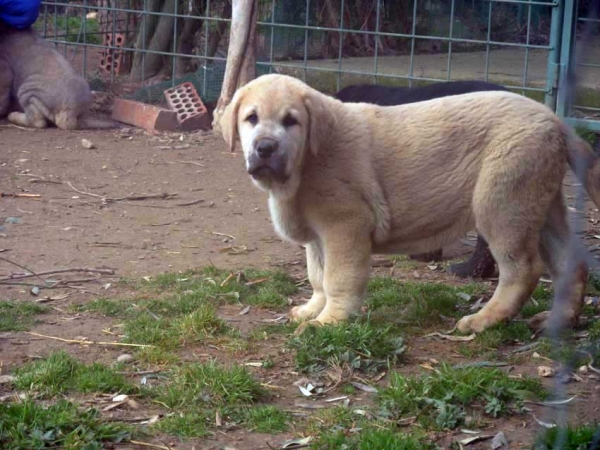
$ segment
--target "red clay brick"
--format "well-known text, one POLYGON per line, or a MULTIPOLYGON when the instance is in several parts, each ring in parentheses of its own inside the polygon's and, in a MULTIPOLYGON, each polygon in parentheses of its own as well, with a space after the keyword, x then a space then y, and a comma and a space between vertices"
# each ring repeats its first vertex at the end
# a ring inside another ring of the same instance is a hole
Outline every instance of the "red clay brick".
POLYGON ((187 82, 165 91, 165 96, 170 108, 176 112, 182 131, 194 131, 199 129, 208 130, 211 128, 211 121, 207 110, 192 83, 187 82))
POLYGON ((179 125, 176 113, 172 111, 152 105, 125 99, 117 98, 114 102, 112 115, 112 119, 122 122, 141 128, 143 128, 150 132, 161 131, 178 131, 179 125))
POLYGON ((114 33, 114 45, 113 42, 113 33, 105 33, 103 37, 103 45, 115 47, 116 48, 104 48, 101 53, 100 67, 104 72, 109 73, 113 70, 115 75, 120 75, 122 71, 125 73, 129 71, 128 60, 123 53, 122 50, 125 44, 125 34, 121 33, 114 33))

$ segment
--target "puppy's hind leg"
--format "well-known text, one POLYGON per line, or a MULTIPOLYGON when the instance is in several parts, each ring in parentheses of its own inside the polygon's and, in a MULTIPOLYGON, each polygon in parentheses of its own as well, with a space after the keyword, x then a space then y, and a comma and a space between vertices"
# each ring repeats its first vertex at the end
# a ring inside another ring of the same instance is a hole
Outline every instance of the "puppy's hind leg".
POLYGON ((14 124, 26 127, 30 127, 42 129, 47 127, 47 122, 46 118, 40 109, 36 105, 29 103, 25 106, 23 106, 25 113, 17 112, 9 113, 8 120, 14 124))
POLYGON ((490 301, 477 313, 462 318, 456 325, 460 332, 480 332, 498 323, 511 319, 517 315, 534 290, 543 272, 543 263, 539 252, 540 232, 544 222, 548 208, 557 192, 549 192, 554 186, 550 185, 544 193, 527 183, 533 178, 525 172, 521 178, 518 168, 507 167, 507 173, 497 167, 493 167, 480 175, 473 202, 477 229, 486 240, 499 267, 499 283, 490 301))
POLYGON ((583 250, 570 231, 567 216, 567 212, 562 195, 559 193, 552 205, 546 222, 541 232, 540 253, 552 277, 555 293, 555 299, 549 316, 547 312, 538 314, 530 320, 530 325, 537 330, 544 329, 549 327, 558 328, 565 326, 570 327, 576 325, 582 311, 588 274, 588 267, 582 256, 583 250))
POLYGON ((324 266, 322 249, 317 240, 306 245, 307 269, 309 281, 313 289, 313 294, 311 298, 306 304, 295 307, 291 310, 291 315, 294 320, 302 320, 315 318, 323 309, 326 303, 326 298, 323 286, 324 266))

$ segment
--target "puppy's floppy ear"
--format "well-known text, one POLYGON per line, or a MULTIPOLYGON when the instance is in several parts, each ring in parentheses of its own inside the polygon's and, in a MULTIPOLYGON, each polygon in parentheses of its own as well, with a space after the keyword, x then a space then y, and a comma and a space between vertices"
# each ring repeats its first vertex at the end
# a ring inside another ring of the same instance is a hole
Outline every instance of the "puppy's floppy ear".
POLYGON ((239 139, 238 132, 238 114, 243 92, 238 90, 231 101, 226 107, 220 120, 220 126, 223 137, 229 148, 232 153, 235 149, 236 143, 239 139))
POLYGON ((305 96, 304 101, 308 114, 309 120, 307 141, 311 152, 316 155, 321 147, 325 146, 330 138, 334 123, 334 118, 332 112, 328 109, 324 99, 325 95, 308 91, 305 96))

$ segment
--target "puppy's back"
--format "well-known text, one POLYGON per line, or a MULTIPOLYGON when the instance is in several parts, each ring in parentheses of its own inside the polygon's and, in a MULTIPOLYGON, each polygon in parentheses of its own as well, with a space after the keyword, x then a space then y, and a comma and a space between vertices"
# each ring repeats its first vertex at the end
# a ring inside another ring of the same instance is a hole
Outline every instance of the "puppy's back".
POLYGON ((343 102, 348 103, 368 103, 383 106, 391 106, 419 102, 447 96, 459 95, 472 92, 491 91, 509 91, 503 86, 483 81, 452 81, 450 82, 435 83, 427 86, 410 88, 400 87, 393 87, 369 84, 361 84, 349 86, 336 93, 334 97, 343 102))

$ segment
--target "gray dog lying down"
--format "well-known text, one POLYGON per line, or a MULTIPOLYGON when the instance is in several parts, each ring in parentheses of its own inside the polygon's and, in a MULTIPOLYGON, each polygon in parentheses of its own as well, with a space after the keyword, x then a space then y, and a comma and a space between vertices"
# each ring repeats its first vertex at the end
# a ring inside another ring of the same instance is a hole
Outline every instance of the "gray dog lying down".
POLYGON ((46 128, 49 122, 55 124, 59 129, 71 130, 79 128, 112 128, 116 126, 114 122, 98 120, 87 116, 93 100, 86 80, 75 72, 67 60, 36 32, 30 28, 19 30, 0 25, 0 117, 7 115, 10 122, 23 126, 39 128, 46 128))

